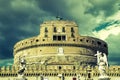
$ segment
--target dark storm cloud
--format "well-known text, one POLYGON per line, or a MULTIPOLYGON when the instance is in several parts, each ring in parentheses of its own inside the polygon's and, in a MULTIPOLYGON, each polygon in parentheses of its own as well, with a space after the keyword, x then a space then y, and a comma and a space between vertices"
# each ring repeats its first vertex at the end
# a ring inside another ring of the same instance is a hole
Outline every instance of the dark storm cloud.
POLYGON ((66 7, 65 4, 63 0, 37 0, 39 7, 46 11, 48 11, 56 15, 57 15, 60 13, 58 12, 64 13, 66 11, 64 11, 66 7), (64 8, 63 9, 63 7, 64 7, 64 8), (57 14, 57 13, 58 13, 58 14, 57 14))
POLYGON ((45 17, 48 18, 48 17, 51 18, 53 17, 47 12, 46 12, 39 8, 39 7, 35 1, 33 0, 0 0, 0 58, 9 58, 13 57, 13 49, 12 49, 15 43, 22 39, 29 37, 31 37, 35 35, 39 34, 39 25, 44 19, 45 21, 45 17), (52 17, 49 17, 50 16, 52 17))
POLYGON ((119 7, 118 9, 118 6, 117 6, 120 1, 120 0, 113 0, 115 1, 111 0, 89 0, 89 2, 93 5, 87 9, 86 9, 85 13, 87 13, 91 14, 95 16, 98 16, 102 10, 104 13, 104 14, 106 17, 112 15, 117 11, 118 11, 119 7))
POLYGON ((35 36, 35 35, 39 34, 39 24, 43 22, 44 20, 48 20, 56 18, 54 17, 60 14, 59 13, 64 15, 65 12, 63 11, 65 10, 64 3, 62 0, 61 1, 59 0, 58 1, 54 0, 22 0, 0 0, 0 34, 1 38, 0 43, 0 58, 9 58, 13 57, 13 49, 12 49, 15 43, 22 39, 29 37, 35 36))
MULTIPOLYGON (((71 17, 73 16, 69 14, 70 10, 70 6, 68 6, 66 1, 64 0, 36 0, 37 3, 40 8, 45 11, 50 13, 54 16, 59 16, 66 20, 67 19, 71 20, 75 20, 75 18, 71 17)), ((69 1, 68 0, 68 2, 69 2, 69 1)))

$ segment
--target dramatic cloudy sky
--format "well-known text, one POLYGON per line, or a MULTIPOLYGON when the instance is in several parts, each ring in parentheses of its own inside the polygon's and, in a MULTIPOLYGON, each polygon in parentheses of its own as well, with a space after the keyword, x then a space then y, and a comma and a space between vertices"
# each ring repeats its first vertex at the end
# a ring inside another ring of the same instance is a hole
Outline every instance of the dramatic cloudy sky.
POLYGON ((106 41, 108 43, 109 47, 109 61, 111 65, 116 65, 116 64, 120 65, 120 61, 119 63, 120 57, 120 0, 0 0, 0 66, 5 65, 11 65, 13 61, 13 49, 12 49, 15 43, 23 39, 34 36, 39 34, 39 26, 43 21, 48 20, 53 20, 57 19, 55 17, 59 15, 65 19, 72 20, 76 22, 79 26, 79 33, 82 35, 86 35, 96 37, 106 41))

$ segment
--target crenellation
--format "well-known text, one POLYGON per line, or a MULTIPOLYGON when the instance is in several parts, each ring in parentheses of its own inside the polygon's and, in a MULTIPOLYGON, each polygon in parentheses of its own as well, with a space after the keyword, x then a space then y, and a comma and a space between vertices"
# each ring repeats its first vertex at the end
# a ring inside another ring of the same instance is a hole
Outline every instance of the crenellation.
MULTIPOLYGON (((86 76, 86 70, 90 70, 93 72, 91 72, 93 77, 99 76, 99 74, 98 70, 96 66, 94 67, 88 67, 80 66, 79 71, 77 69, 73 69, 71 66, 71 69, 68 65, 69 68, 65 69, 67 68, 63 69, 61 69, 61 70, 57 68, 52 68, 46 69, 48 70, 43 69, 40 71, 39 72, 37 68, 34 64, 34 67, 32 64, 31 66, 27 66, 27 68, 25 72, 25 75, 28 76, 37 76, 38 75, 39 76, 41 74, 45 76, 55 76, 61 73, 63 73, 63 75, 68 76, 77 76, 75 75, 80 74, 82 76, 86 76), (44 74, 43 72, 44 70, 44 74)), ((13 69, 13 68, 15 68, 16 67, 12 67, 12 68, 11 71, 12 70, 11 72, 10 70, 8 71, 5 69, 5 67, 2 67, 3 72, 1 73, 0 71, 0 77, 8 77, 6 76, 16 77, 17 75, 17 73, 13 73, 13 72, 13 70, 17 70, 19 68, 13 69)), ((116 72, 113 72, 108 74, 109 76, 113 76, 120 77, 120 73, 116 72)), ((10 68, 7 67, 9 69, 10 69, 10 68)), ((115 69, 117 69, 116 67, 115 69)))

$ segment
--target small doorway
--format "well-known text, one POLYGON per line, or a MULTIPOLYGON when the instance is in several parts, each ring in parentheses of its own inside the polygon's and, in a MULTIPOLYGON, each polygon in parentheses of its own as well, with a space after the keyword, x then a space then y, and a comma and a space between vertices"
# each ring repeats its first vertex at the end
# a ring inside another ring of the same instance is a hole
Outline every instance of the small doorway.
POLYGON ((73 78, 73 80, 76 80, 76 78, 73 78))

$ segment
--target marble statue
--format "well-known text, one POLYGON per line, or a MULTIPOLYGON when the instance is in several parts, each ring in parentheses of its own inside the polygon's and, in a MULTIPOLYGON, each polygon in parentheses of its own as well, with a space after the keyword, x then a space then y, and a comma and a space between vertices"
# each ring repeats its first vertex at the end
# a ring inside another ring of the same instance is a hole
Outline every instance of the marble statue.
POLYGON ((24 58, 21 58, 20 61, 20 70, 18 72, 18 79, 16 80, 27 80, 24 75, 24 72, 26 68, 26 62, 24 58))
POLYGON ((99 70, 100 74, 99 78, 107 78, 108 77, 106 73, 106 67, 108 67, 108 63, 106 54, 98 51, 97 50, 97 54, 94 55, 97 56, 97 63, 99 67, 99 70))

